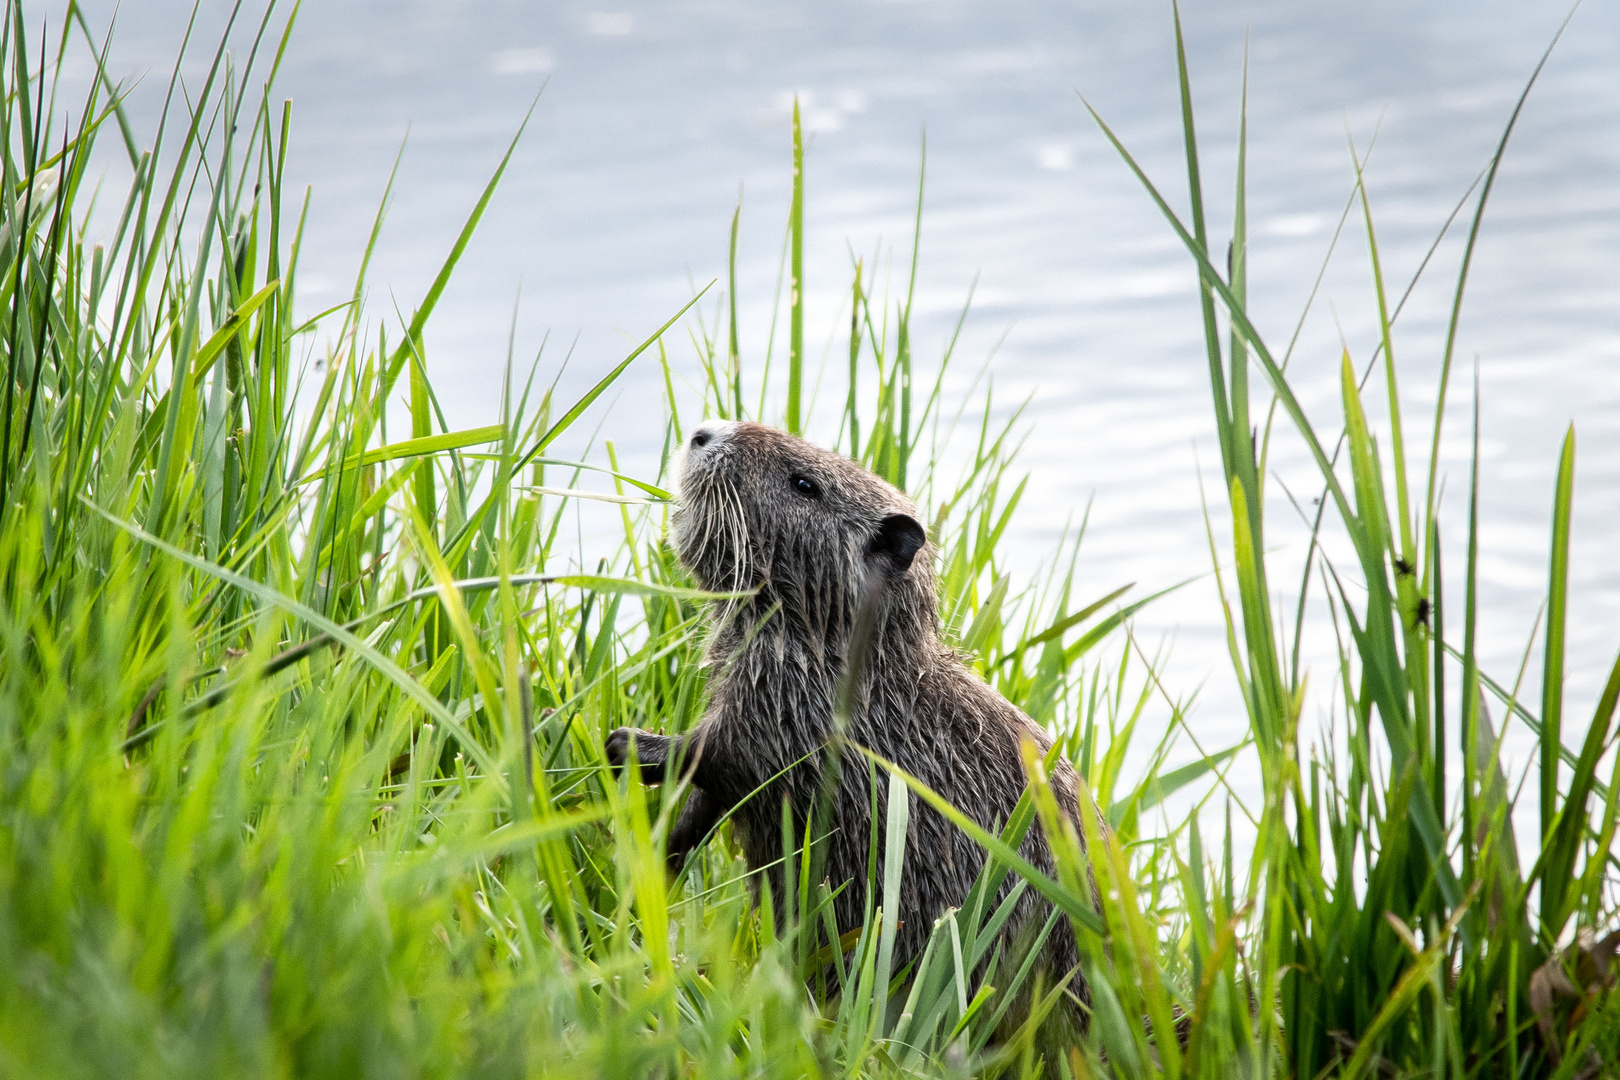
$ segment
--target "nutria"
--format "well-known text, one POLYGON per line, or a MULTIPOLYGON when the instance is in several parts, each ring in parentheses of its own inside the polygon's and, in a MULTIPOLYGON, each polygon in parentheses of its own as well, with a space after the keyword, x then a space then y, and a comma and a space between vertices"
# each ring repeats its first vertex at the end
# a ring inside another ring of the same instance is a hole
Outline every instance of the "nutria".
MULTIPOLYGON (((674 869, 727 811, 751 870, 775 864, 782 858, 784 799, 801 837, 824 784, 822 762, 842 692, 848 739, 903 767, 988 830, 1006 823, 1025 788, 1020 741, 1029 739, 1044 752, 1052 745, 1047 733, 971 671, 940 635, 933 554, 917 509, 904 494, 850 459, 757 423, 707 422, 691 433, 681 461, 674 531, 679 557, 705 590, 752 595, 716 604, 710 657, 715 669, 707 711, 693 731, 671 737, 621 727, 606 739, 606 756, 616 768, 625 762, 633 739, 643 781, 657 783, 673 765, 693 786, 666 846, 674 869), (852 655, 860 670, 853 688, 843 682, 852 655)), ((893 970, 919 955, 937 918, 967 895, 983 865, 983 849, 936 811, 912 799, 893 970)), ((832 795, 823 874, 833 888, 848 883, 833 903, 840 934, 859 926, 864 915, 873 804, 866 759, 845 752, 832 795)), ((1075 972, 1068 989, 1085 999, 1072 926, 1060 918, 1043 945, 1046 986, 1075 972)), ((1042 926, 1051 908, 1033 889, 1026 890, 1003 934, 1009 945, 1042 926)), ((1059 756, 1048 773, 1060 809, 1078 821, 1078 776, 1059 756)), ((1055 869, 1046 837, 1037 824, 1026 833, 1020 854, 1050 875, 1055 869)), ((998 905, 1018 879, 1008 875, 998 905)), ((885 798, 876 798, 881 834, 885 798)))

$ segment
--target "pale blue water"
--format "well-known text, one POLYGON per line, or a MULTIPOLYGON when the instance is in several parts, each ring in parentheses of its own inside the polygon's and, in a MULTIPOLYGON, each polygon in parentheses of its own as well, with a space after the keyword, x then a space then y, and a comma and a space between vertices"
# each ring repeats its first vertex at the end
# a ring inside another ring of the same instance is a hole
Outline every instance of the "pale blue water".
MULTIPOLYGON (((1008 540, 1016 571, 1049 554, 1061 527, 1092 502, 1081 591, 1098 596, 1129 580, 1144 592, 1208 568, 1198 468, 1221 503, 1192 268, 1162 220, 1085 114, 1075 90, 1095 103, 1180 206, 1184 189, 1168 4, 1027 2, 530 4, 435 0, 329 0, 306 4, 280 84, 296 105, 292 177, 314 186, 301 298, 310 313, 342 299, 399 142, 411 131, 371 284, 372 314, 413 306, 540 86, 535 116, 429 336, 429 365, 455 424, 493 420, 514 306, 520 360, 551 335, 543 371, 573 352, 567 385, 583 387, 725 268, 727 228, 741 186, 744 350, 758 360, 768 325, 789 182, 787 103, 799 92, 814 136, 807 167, 809 341, 841 351, 850 252, 908 244, 922 129, 927 128, 928 168, 917 351, 937 357, 975 274, 980 285, 960 351, 964 378, 1001 341, 990 368, 1004 409, 1028 397, 1026 455, 1033 490, 1008 540)), ((1620 8, 1593 2, 1578 12, 1525 109, 1497 184, 1469 287, 1445 451, 1452 548, 1462 539, 1470 372, 1477 357, 1482 403, 1482 645, 1489 669, 1511 682, 1545 587, 1551 480, 1564 427, 1573 420, 1580 433, 1571 612, 1571 714, 1588 712, 1620 636, 1620 136, 1620 8)), ((1353 181, 1346 135, 1364 148, 1378 135, 1367 173, 1387 275, 1404 286, 1455 202, 1487 162, 1518 93, 1567 10, 1559 3, 1237 2, 1188 3, 1184 12, 1217 238, 1227 236, 1238 94, 1246 36, 1249 53, 1251 296, 1258 322, 1279 352, 1292 332, 1353 181)), ((1174 694, 1201 692, 1190 723, 1208 747, 1230 743, 1242 727, 1213 590, 1206 582, 1156 606, 1136 621, 1146 648, 1173 634, 1167 681, 1174 694)), ((1307 409, 1333 432, 1340 340, 1363 362, 1377 341, 1364 240, 1352 219, 1301 336, 1292 371, 1307 409)), ((1446 309, 1461 247, 1456 238, 1443 245, 1398 325, 1396 349, 1414 403, 1407 435, 1419 469, 1446 309)), ((124 4, 114 67, 150 73, 133 102, 152 109, 189 6, 173 0, 124 4)), ((657 367, 643 361, 601 422, 635 472, 654 470, 663 408, 657 367)), ((1272 464, 1301 498, 1315 493, 1299 441, 1282 436, 1272 464)), ((1278 489, 1270 510, 1279 567, 1296 565, 1304 548, 1278 489)), ((1316 683, 1331 681, 1331 644, 1313 624, 1316 683)), ((678 370, 696 378, 685 334, 669 339, 678 370)), ((209 3, 202 39, 212 40, 223 4, 209 3)), ((1283 601, 1298 582, 1292 570, 1275 580, 1283 601)), ((90 4, 92 24, 103 24, 111 5, 90 4)), ((1522 767, 1529 744, 1509 742, 1522 767)))

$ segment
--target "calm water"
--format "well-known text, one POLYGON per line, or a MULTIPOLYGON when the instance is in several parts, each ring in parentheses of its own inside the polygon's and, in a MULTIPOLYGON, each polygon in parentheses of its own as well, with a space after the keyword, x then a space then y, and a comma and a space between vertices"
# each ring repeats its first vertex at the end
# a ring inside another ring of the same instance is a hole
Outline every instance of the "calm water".
MULTIPOLYGON (((1075 90, 1092 100, 1169 192, 1184 191, 1168 4, 672 1, 611 6, 425 0, 328 0, 306 5, 279 85, 295 104, 294 176, 314 186, 301 299, 309 313, 342 299, 399 143, 410 134, 371 285, 372 315, 414 304, 537 90, 535 117, 429 337, 429 367, 458 427, 492 419, 515 305, 518 357, 532 356, 548 332, 546 371, 571 349, 572 384, 583 386, 724 269, 729 215, 743 190, 742 273, 745 357, 763 353, 789 183, 787 104, 796 91, 807 104, 810 342, 836 349, 850 252, 908 245, 922 129, 927 128, 928 170, 917 349, 937 356, 976 273, 980 283, 961 349, 963 376, 1002 341, 989 370, 1007 407, 1025 398, 1032 492, 1009 540, 1019 568, 1049 554, 1064 523, 1093 506, 1081 568, 1089 595, 1132 581, 1147 591, 1208 568, 1198 477, 1218 474, 1191 264, 1085 114, 1075 90)), ((1482 397, 1484 650, 1490 670, 1511 681, 1544 590, 1552 472, 1565 425, 1580 429, 1570 657, 1573 714, 1590 709, 1620 633, 1620 115, 1620 8, 1593 2, 1578 12, 1525 109, 1499 179, 1470 284, 1445 453, 1454 543, 1464 530, 1469 368, 1477 358, 1482 397)), ((1258 323, 1279 351, 1293 331, 1353 182, 1347 135, 1363 148, 1377 135, 1368 175, 1387 275, 1404 286, 1459 196, 1486 163, 1521 87, 1567 11, 1561 2, 1191 2, 1184 11, 1217 234, 1224 242, 1244 45, 1249 49, 1251 292, 1258 323)), ((1144 643, 1172 642, 1171 691, 1199 695, 1192 723, 1207 747, 1229 743, 1242 727, 1212 586, 1193 586, 1138 618, 1144 643)), ((1296 347, 1293 371, 1308 410, 1333 432, 1340 342, 1365 361, 1377 339, 1363 237, 1347 230, 1296 347)), ((1400 319, 1396 349, 1414 404, 1407 439, 1421 447, 1460 243, 1446 242, 1400 319)), ((144 0, 123 6, 114 67, 149 74, 134 101, 150 114, 190 3, 144 0)), ((602 424, 636 472, 655 470, 663 388, 651 363, 634 371, 602 424)), ((1311 495, 1313 471, 1295 439, 1280 438, 1272 463, 1296 493, 1311 495)), ((1296 564, 1303 550, 1281 494, 1271 504, 1280 566, 1296 564)), ((696 376, 683 334, 670 339, 681 372, 696 376)), ((1329 677, 1330 645, 1317 643, 1317 683, 1329 677)), ((111 4, 88 4, 103 26, 111 4)))

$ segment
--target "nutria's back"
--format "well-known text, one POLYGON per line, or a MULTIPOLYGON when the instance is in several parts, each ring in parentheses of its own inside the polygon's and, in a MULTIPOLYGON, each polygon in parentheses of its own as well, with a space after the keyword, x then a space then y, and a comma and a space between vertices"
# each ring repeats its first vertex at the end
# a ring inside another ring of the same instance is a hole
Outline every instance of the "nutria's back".
MULTIPOLYGON (((751 869, 780 859, 784 799, 801 835, 822 784, 822 765, 847 664, 861 639, 858 684, 849 689, 848 739, 900 765, 985 827, 996 829, 1010 817, 1025 787, 1020 746, 1024 738, 1047 750, 1051 738, 975 674, 940 640, 933 554, 917 509, 904 494, 849 459, 762 424, 709 422, 691 434, 684 452, 674 530, 680 557, 706 590, 754 593, 750 598, 717 604, 710 658, 717 668, 705 717, 690 734, 675 741, 635 732, 642 762, 686 760, 695 791, 670 839, 677 859, 728 809, 751 869)), ((983 864, 983 849, 932 809, 913 799, 903 878, 895 970, 919 953, 939 915, 965 898, 983 864)), ((824 873, 833 887, 850 882, 834 903, 841 933, 859 925, 864 912, 873 801, 866 764, 845 759, 837 775, 824 873)), ((1049 980, 1066 976, 1078 963, 1072 928, 1060 919, 1043 949, 1049 980)), ((1005 932, 1013 937, 1039 926, 1051 909, 1029 889, 1005 932)), ((1061 807, 1073 820, 1077 812, 1077 777, 1061 759, 1050 774, 1061 807)), ((1021 853, 1042 870, 1053 870, 1047 838, 1034 826, 1021 853)), ((610 739, 609 754, 624 753, 627 732, 610 739)))

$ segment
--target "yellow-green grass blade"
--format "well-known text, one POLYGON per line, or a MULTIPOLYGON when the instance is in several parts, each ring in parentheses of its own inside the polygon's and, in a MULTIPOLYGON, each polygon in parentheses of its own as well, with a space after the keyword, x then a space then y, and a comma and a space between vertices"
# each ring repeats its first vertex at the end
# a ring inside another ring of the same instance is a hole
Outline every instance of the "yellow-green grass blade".
POLYGON ((899 778, 914 792, 938 812, 987 851, 989 855, 1003 862, 1078 924, 1100 937, 1106 933, 1105 925, 1090 905, 1089 898, 1077 896, 1037 869, 997 836, 989 832, 903 769, 867 748, 854 745, 854 749, 899 778))
POLYGON ((1386 377, 1394 472, 1396 483, 1399 551, 1408 564, 1415 566, 1417 557, 1409 505, 1405 453, 1392 330, 1394 317, 1387 300, 1384 275, 1363 167, 1364 161, 1351 139, 1350 149, 1356 180, 1356 191, 1362 210, 1380 329, 1380 346, 1386 377))
POLYGON ((428 693, 392 660, 364 641, 319 613, 268 586, 209 562, 160 539, 133 524, 117 518, 94 504, 88 506, 118 528, 176 560, 293 615, 362 657, 456 736, 467 754, 497 783, 504 783, 494 760, 437 698, 428 693))
POLYGON ((1564 660, 1568 590, 1570 533, 1575 459, 1575 430, 1571 424, 1562 447, 1556 480, 1552 520, 1541 710, 1539 800, 1541 836, 1544 845, 1554 829, 1558 788, 1559 752, 1562 748, 1561 723, 1563 704, 1564 660))
POLYGON ((192 379, 200 380, 230 343, 238 336, 254 314, 264 303, 277 294, 281 286, 281 281, 271 281, 241 303, 218 327, 198 350, 192 363, 192 379))
MULTIPOLYGON (((1183 238, 1190 245, 1194 245, 1199 255, 1207 255, 1208 247, 1197 140, 1192 103, 1192 94, 1178 0, 1173 0, 1172 11, 1174 21, 1179 98, 1183 140, 1183 154, 1186 164, 1190 206, 1193 225, 1192 234, 1183 238)), ((1237 452, 1234 441, 1240 435, 1232 427, 1223 361, 1213 299, 1208 284, 1200 280, 1200 308, 1217 423, 1217 434, 1227 477, 1231 477, 1237 452)))
MULTIPOLYGON (((341 470, 348 471, 402 458, 431 455, 465 447, 500 441, 505 435, 503 425, 497 424, 482 427, 410 439, 369 450, 342 460, 341 470)), ((324 478, 328 466, 324 466, 322 471, 309 473, 295 482, 300 485, 324 478)))

